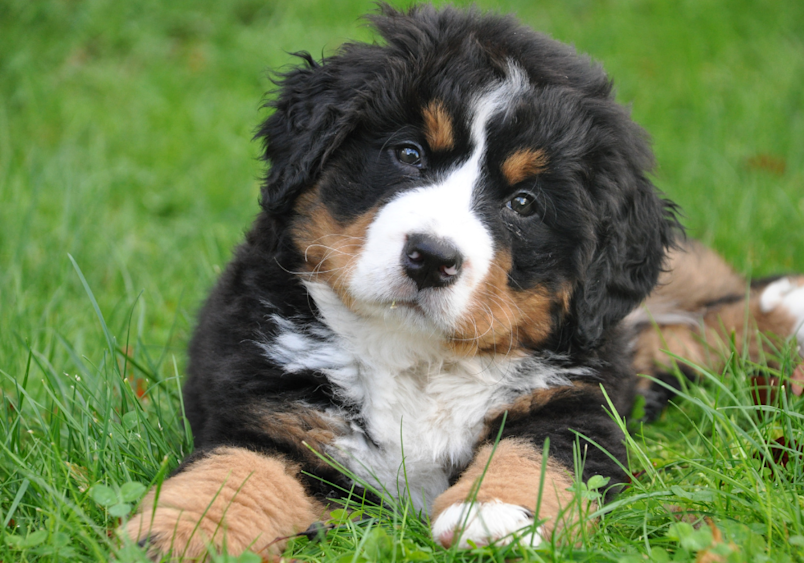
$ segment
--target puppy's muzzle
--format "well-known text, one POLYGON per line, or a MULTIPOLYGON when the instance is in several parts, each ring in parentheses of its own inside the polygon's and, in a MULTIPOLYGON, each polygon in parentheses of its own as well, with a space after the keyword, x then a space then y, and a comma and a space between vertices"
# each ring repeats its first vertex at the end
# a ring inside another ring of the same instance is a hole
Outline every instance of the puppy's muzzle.
POLYGON ((463 256, 456 246, 449 241, 425 234, 409 234, 403 250, 401 258, 404 273, 415 282, 419 290, 427 288, 440 288, 448 286, 457 280, 460 274, 463 263, 463 256))

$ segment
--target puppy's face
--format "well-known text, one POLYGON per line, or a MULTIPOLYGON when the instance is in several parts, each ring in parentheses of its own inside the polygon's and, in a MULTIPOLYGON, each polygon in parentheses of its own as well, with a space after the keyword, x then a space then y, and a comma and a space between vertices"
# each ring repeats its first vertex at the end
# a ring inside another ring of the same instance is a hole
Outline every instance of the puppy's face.
MULTIPOLYGON (((654 284, 669 229, 662 202, 642 173, 651 160, 637 128, 611 99, 605 74, 564 47, 527 31, 522 45, 505 45, 503 32, 524 31, 509 19, 476 19, 426 8, 403 17, 400 13, 376 22, 390 43, 385 47, 353 45, 320 66, 304 70, 308 82, 323 74, 331 113, 323 129, 310 128, 305 156, 323 144, 309 177, 278 190, 271 183, 288 183, 294 162, 269 177, 267 204, 288 201, 291 237, 309 279, 327 283, 349 308, 361 315, 382 318, 441 338, 465 352, 499 352, 566 343, 585 331, 601 331, 627 313, 654 284), (418 52, 398 48, 399 34, 430 32, 431 45, 417 37, 418 52)), ((274 167, 282 165, 277 124, 297 117, 303 93, 288 77, 274 116, 264 126, 267 154, 274 167)))
MULTIPOLYGON (((568 201, 559 175, 550 172, 551 143, 539 129, 549 124, 531 119, 541 103, 522 70, 511 64, 505 77, 470 89, 459 97, 404 100, 405 119, 390 119, 377 130, 360 130, 342 145, 315 187, 299 200, 294 236, 309 270, 336 290, 343 301, 361 314, 389 317, 450 339, 457 346, 504 351, 523 342, 540 343, 552 330, 554 316, 567 312, 572 275, 573 232, 577 232, 578 202, 568 201)), ((389 116, 401 115, 403 108, 393 108, 389 116)))

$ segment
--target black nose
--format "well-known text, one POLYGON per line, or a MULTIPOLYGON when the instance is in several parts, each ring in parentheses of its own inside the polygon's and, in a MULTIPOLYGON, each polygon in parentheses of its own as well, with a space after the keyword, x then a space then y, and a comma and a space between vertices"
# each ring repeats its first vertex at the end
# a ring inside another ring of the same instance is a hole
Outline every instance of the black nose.
POLYGON ((407 239, 401 258, 404 271, 417 285, 418 289, 446 287, 458 278, 462 266, 463 258, 459 250, 452 244, 442 239, 423 234, 410 234, 407 239))

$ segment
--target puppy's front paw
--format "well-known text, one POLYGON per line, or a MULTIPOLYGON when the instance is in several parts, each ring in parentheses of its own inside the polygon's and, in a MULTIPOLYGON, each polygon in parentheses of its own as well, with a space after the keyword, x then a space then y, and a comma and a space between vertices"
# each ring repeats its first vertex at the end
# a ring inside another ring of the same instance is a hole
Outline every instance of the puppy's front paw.
POLYGON ((769 284, 763 291, 760 298, 760 307, 763 313, 768 313, 782 307, 794 320, 793 333, 797 338, 799 345, 804 349, 804 277, 784 277, 769 284))
POLYGON ((125 533, 141 547, 147 550, 148 557, 153 561, 159 561, 169 554, 172 561, 204 561, 210 550, 211 540, 203 526, 181 511, 169 508, 161 508, 149 515, 147 522, 145 516, 141 513, 134 516, 125 527, 125 533))
POLYGON ((523 507, 498 501, 489 502, 456 503, 443 510, 432 524, 433 538, 447 548, 457 541, 459 548, 470 548, 469 541, 479 546, 495 542, 502 544, 510 543, 516 537, 520 538, 520 542, 525 545, 536 546, 542 541, 542 527, 534 527, 534 518, 532 513, 523 507))
POLYGON ((139 512, 126 524, 125 531, 132 540, 147 549, 150 559, 160 560, 169 553, 172 561, 205 561, 210 552, 227 552, 234 556, 248 550, 265 557, 278 557, 284 546, 286 537, 304 530, 321 515, 323 507, 307 494, 296 476, 296 468, 283 460, 238 448, 220 447, 200 457, 163 483, 157 502, 154 490, 142 501, 139 512))

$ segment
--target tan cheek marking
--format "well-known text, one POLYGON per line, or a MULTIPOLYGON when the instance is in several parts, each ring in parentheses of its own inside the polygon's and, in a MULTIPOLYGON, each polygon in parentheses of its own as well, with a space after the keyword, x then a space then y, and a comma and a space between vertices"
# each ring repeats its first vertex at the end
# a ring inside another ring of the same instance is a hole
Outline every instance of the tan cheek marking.
POLYGON ((548 161, 547 156, 542 149, 520 149, 508 157, 501 166, 501 170, 509 185, 513 186, 528 178, 542 173, 547 165, 548 161))
POLYGON ((442 151, 451 150, 454 146, 454 137, 452 121, 443 104, 440 100, 433 100, 429 104, 422 112, 425 128, 425 136, 430 147, 434 151, 442 151))
MULTIPOLYGON (((441 512, 453 504, 471 501, 475 483, 482 479, 476 498, 478 502, 500 501, 504 503, 521 506, 535 512, 538 497, 542 467, 542 455, 528 442, 511 439, 506 439, 499 442, 486 471, 486 465, 493 450, 493 445, 483 446, 477 453, 473 461, 457 482, 435 500, 431 519, 435 520, 441 512)), ((569 490, 574 483, 570 471, 549 458, 545 468, 545 480, 538 517, 550 519, 544 524, 546 535, 550 535, 557 525, 556 517, 572 503, 574 495, 569 490)), ((571 515, 577 514, 577 510, 568 510, 571 515)))
POLYGON ((300 216, 292 228, 292 234, 297 248, 304 256, 306 269, 310 280, 325 282, 334 289, 344 303, 349 307, 353 302, 347 290, 355 266, 366 240, 367 231, 377 212, 373 209, 347 224, 342 224, 335 220, 320 199, 317 188, 299 198, 295 209, 300 216))
POLYGON ((467 355, 478 353, 508 353, 524 344, 539 344, 552 332, 552 309, 555 302, 564 308, 567 298, 565 290, 552 295, 546 288, 537 287, 525 292, 512 290, 508 284, 508 273, 511 268, 511 258, 507 253, 499 252, 492 262, 490 270, 486 277, 476 290, 473 300, 461 321, 451 342, 453 349, 462 354, 467 355))
POLYGON ((222 447, 163 483, 155 511, 154 506, 155 491, 151 491, 142 501, 139 512, 126 525, 125 530, 134 541, 149 539, 149 554, 155 559, 171 551, 177 557, 182 555, 187 560, 201 560, 207 553, 207 547, 210 543, 219 551, 224 542, 230 555, 250 550, 267 557, 280 554, 285 542, 270 545, 275 539, 303 531, 323 514, 325 508, 307 494, 297 478, 298 467, 284 461, 239 448, 222 447))
MULTIPOLYGON (((521 340, 529 343, 536 344, 541 342, 548 337, 552 330, 553 321, 551 313, 557 295, 551 295, 545 288, 537 288, 517 299, 516 294, 514 299, 521 302, 520 307, 522 314, 519 330, 521 340)), ((559 295, 559 300, 563 300, 563 295, 559 295)))

